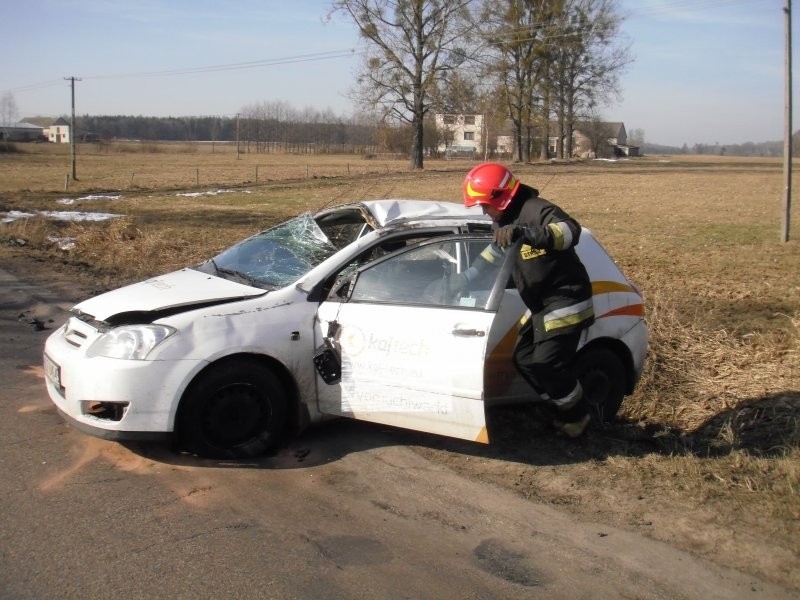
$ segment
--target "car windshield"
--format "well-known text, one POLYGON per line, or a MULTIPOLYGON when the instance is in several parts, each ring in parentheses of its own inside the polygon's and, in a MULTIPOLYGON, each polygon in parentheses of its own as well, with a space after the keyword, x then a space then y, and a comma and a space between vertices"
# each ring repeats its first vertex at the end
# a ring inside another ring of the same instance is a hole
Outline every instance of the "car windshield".
POLYGON ((291 284, 336 252, 335 248, 309 212, 248 238, 225 250, 196 269, 264 289, 277 289, 291 284))

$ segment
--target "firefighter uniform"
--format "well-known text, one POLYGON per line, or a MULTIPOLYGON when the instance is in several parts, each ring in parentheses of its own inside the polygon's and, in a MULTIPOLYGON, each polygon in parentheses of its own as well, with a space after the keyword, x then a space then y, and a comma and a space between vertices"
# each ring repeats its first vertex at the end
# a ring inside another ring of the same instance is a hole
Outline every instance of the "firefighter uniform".
MULTIPOLYGON (((583 330, 594 322, 591 283, 585 268, 575 252, 581 231, 580 225, 558 206, 540 197, 537 190, 520 182, 507 167, 498 163, 483 163, 470 170, 463 183, 464 206, 481 206, 494 222, 493 244, 480 255, 490 263, 498 259, 503 248, 514 253, 513 279, 523 301, 532 314, 519 330, 514 355, 515 366, 542 398, 550 401, 559 411, 555 425, 569 437, 579 437, 586 429, 590 420, 588 405, 580 385, 570 368, 583 330)), ((463 275, 468 281, 472 274, 469 269, 463 275)))
POLYGON ((579 422, 587 416, 587 406, 579 383, 571 371, 570 364, 576 352, 581 332, 594 322, 591 283, 585 268, 574 250, 580 236, 581 226, 558 206, 540 197, 534 188, 521 184, 496 224, 499 232, 494 235, 502 243, 513 242, 509 249, 516 254, 512 276, 521 298, 532 314, 519 331, 514 353, 514 361, 519 371, 542 397, 549 400, 561 411, 560 419, 567 423, 579 422))

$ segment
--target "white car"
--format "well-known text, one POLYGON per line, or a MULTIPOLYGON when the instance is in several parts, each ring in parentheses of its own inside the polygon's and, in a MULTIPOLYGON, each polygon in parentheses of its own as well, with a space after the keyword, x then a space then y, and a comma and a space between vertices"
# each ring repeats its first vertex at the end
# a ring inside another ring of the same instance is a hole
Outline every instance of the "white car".
MULTIPOLYGON (((491 240, 491 221, 478 209, 454 203, 413 200, 377 200, 335 207, 313 215, 306 213, 241 241, 204 263, 102 294, 75 305, 68 322, 49 337, 43 352, 48 394, 66 420, 82 431, 116 440, 171 437, 177 448, 210 457, 244 457, 262 454, 305 426, 332 416, 343 416, 488 443, 485 415, 486 404, 538 400, 510 361, 517 329, 526 310, 510 280, 511 260, 504 261, 469 289, 448 293, 447 277, 465 270, 491 240)), ((641 296, 586 228, 576 249, 592 278, 596 323, 583 334, 575 368, 599 419, 611 419, 642 374, 648 335, 641 296)))

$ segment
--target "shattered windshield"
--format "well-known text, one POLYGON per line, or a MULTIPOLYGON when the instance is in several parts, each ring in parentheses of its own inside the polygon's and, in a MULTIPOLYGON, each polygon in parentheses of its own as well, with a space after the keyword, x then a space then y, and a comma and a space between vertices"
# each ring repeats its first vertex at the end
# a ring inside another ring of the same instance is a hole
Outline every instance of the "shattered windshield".
POLYGON ((255 235, 225 250, 206 263, 200 265, 197 269, 228 279, 265 289, 277 289, 291 284, 337 251, 309 213, 305 213, 289 221, 255 235))

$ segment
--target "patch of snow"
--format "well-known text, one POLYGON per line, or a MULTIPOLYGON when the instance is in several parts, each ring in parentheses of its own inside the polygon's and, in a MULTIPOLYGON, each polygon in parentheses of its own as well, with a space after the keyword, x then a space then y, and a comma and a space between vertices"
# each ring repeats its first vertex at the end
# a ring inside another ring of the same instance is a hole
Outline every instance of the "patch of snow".
POLYGON ((65 221, 102 221, 124 216, 119 214, 76 211, 41 211, 40 214, 50 219, 65 221))
POLYGON ((21 219, 42 216, 55 220, 66 221, 102 221, 123 216, 118 214, 75 211, 40 211, 33 213, 11 210, 0 221, 3 223, 9 223, 21 219))
POLYGON ((48 241, 57 245, 59 249, 67 251, 73 249, 75 246, 75 239, 66 237, 57 237, 51 235, 46 238, 48 241))
POLYGON ((221 189, 216 190, 210 190, 202 192, 193 192, 177 193, 176 196, 187 197, 214 196, 221 194, 230 193, 235 193, 237 192, 246 194, 253 193, 249 190, 241 190, 221 189))
POLYGON ((22 218, 28 218, 36 216, 34 213, 28 213, 15 210, 7 212, 0 222, 5 223, 9 223, 22 218))
POLYGON ((91 201, 92 200, 118 200, 122 198, 122 194, 91 194, 76 199, 72 198, 64 198, 56 200, 56 203, 66 205, 73 205, 76 201, 85 200, 91 201))
POLYGON ((88 195, 77 199, 80 200, 102 200, 100 199, 117 200, 123 197, 121 194, 95 194, 93 195, 88 195))

